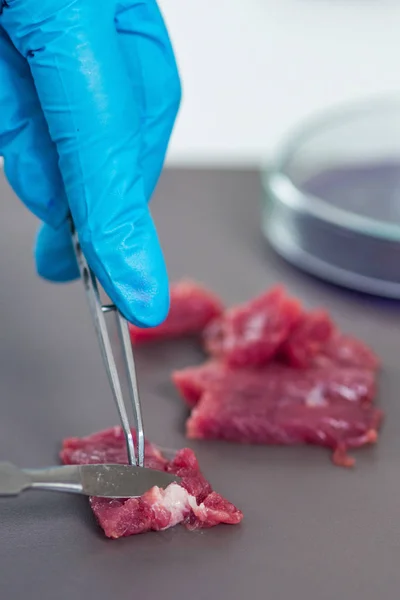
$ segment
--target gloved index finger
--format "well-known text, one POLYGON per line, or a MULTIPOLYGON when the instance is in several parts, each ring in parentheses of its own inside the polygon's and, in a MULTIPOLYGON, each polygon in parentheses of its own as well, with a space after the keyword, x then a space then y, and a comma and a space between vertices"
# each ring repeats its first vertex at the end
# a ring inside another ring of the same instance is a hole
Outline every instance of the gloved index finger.
POLYGON ((168 286, 165 265, 155 229, 145 201, 143 179, 139 157, 141 149, 140 109, 135 102, 115 31, 113 2, 82 0, 48 0, 38 4, 35 0, 14 0, 2 17, 2 23, 20 52, 27 57, 50 132, 59 154, 60 166, 70 207, 86 257, 109 296, 128 319, 142 325, 154 325, 163 320, 168 309, 168 286))

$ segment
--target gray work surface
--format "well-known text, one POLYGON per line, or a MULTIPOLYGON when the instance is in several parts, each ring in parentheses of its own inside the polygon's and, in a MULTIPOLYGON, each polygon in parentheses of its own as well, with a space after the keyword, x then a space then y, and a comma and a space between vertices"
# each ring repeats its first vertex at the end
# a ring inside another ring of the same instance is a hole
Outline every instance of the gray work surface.
MULTIPOLYGON (((291 268, 269 250, 261 234, 259 211, 260 189, 256 172, 169 171, 164 174, 152 206, 173 280, 187 274, 204 282, 231 303, 241 301, 280 280, 309 306, 326 305, 343 328, 363 338, 373 346, 384 361, 379 400, 388 416, 377 448, 358 451, 355 471, 333 467, 326 449, 306 447, 288 448, 246 447, 222 443, 190 442, 214 487, 243 510, 245 517, 241 526, 222 526, 193 534, 179 526, 171 530, 112 541, 106 539, 94 521, 85 497, 30 492, 17 499, 0 499, 0 598, 12 600, 131 599, 254 600, 369 600, 398 598, 400 587, 400 304, 351 293, 325 284, 291 268)), ((81 436, 117 423, 117 417, 99 355, 81 284, 53 286, 35 276, 31 253, 36 221, 14 197, 0 174, 1 221, 0 226, 0 284, 1 322, 0 372, 0 457, 27 467, 44 466, 56 462, 61 440, 67 436, 81 436)), ((179 341, 136 351, 147 437, 167 448, 178 448, 187 444, 184 434, 186 411, 168 380, 172 369, 202 361, 201 353, 192 343, 179 341)))

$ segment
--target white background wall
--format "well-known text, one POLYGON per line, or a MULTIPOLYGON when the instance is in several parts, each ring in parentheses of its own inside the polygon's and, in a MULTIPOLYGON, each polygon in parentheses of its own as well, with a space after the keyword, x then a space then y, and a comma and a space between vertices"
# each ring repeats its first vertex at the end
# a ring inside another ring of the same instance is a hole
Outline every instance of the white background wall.
POLYGON ((159 0, 171 33, 181 71, 184 89, 184 101, 170 147, 169 162, 175 164, 194 164, 257 163, 268 157, 283 134, 305 116, 336 103, 370 95, 400 90, 400 0, 159 0))

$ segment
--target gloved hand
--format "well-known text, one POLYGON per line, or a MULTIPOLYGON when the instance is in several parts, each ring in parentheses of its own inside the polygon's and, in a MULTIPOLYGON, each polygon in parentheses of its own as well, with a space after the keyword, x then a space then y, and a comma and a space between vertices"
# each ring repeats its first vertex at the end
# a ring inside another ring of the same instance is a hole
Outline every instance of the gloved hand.
POLYGON ((45 223, 38 234, 35 255, 38 274, 52 281, 69 281, 79 276, 72 248, 67 218, 71 211, 87 259, 108 295, 130 321, 142 326, 155 326, 165 318, 169 305, 168 280, 162 253, 148 204, 161 170, 180 100, 180 84, 173 52, 163 20, 155 0, 0 0, 2 11, 0 18, 0 155, 3 155, 6 175, 18 196, 45 223))

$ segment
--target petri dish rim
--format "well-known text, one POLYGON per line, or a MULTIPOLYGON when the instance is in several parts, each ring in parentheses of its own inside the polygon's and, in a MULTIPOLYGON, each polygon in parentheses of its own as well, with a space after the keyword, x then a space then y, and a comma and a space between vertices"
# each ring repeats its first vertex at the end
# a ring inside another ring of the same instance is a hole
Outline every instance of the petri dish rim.
POLYGON ((400 94, 395 93, 388 96, 380 96, 360 101, 343 104, 321 112, 303 121, 302 125, 292 130, 278 149, 275 157, 269 165, 263 167, 261 173, 261 181, 264 193, 273 196, 274 200, 284 204, 291 209, 300 212, 305 212, 329 224, 335 225, 344 229, 387 240, 400 242, 400 225, 377 220, 334 206, 323 198, 300 191, 284 172, 284 167, 305 141, 320 131, 340 123, 350 122, 362 113, 388 110, 390 108, 398 108, 400 113, 400 94))

